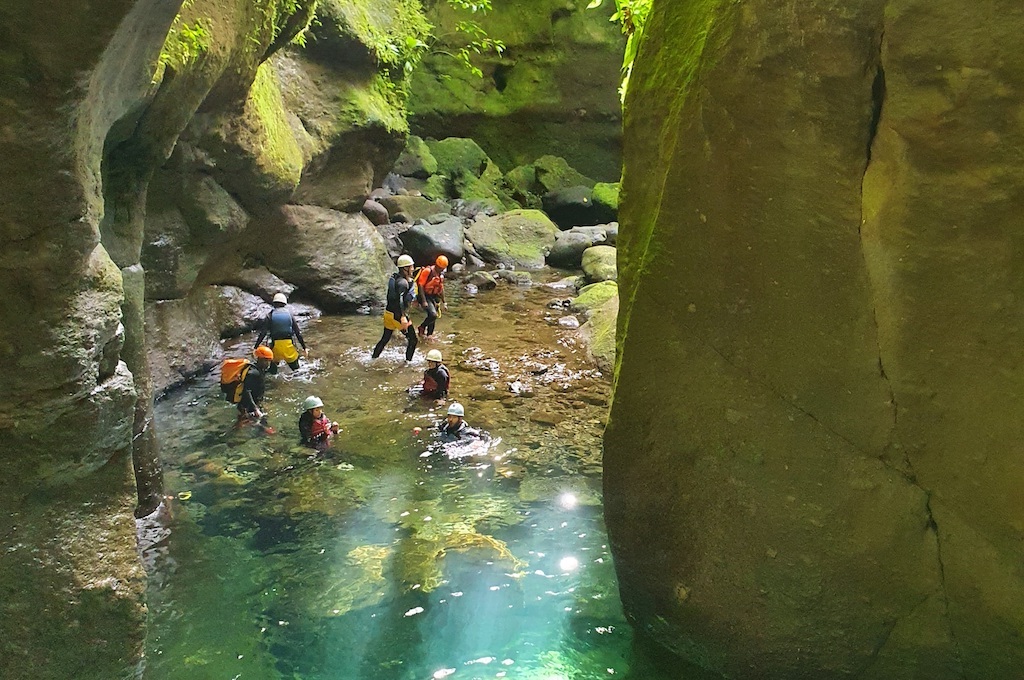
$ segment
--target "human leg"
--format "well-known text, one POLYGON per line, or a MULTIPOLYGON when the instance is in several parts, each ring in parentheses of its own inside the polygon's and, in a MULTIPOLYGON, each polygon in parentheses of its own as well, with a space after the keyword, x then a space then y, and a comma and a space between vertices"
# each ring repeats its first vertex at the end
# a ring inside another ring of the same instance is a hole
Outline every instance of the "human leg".
POLYGON ((410 325, 403 331, 408 339, 406 353, 406 360, 409 361, 413 358, 417 344, 417 334, 414 328, 410 325))
POLYGON ((391 338, 393 331, 389 329, 385 328, 381 338, 375 347, 372 353, 372 358, 378 358, 391 338))

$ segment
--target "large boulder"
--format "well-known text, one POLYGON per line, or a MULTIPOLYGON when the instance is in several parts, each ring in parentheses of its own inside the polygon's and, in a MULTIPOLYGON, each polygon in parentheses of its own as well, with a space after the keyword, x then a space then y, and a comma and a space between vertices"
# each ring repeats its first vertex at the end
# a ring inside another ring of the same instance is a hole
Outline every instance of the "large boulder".
POLYGON ((655 4, 629 85, 620 247, 622 271, 616 387, 605 443, 605 511, 623 602, 636 627, 685 659, 729 679, 877 678, 891 680, 1019 677, 1024 658, 1023 507, 1020 502, 1020 413, 1024 408, 1024 299, 1020 294, 1020 216, 1024 206, 1024 132, 1017 93, 1024 91, 1024 58, 1007 48, 1024 29, 1024 13, 997 11, 996 3, 908 0, 837 5, 827 1, 801 2, 798 14, 771 0, 655 4))
POLYGON ((591 283, 606 281, 615 281, 617 277, 617 251, 615 247, 604 245, 598 245, 585 250, 582 257, 581 266, 587 281, 591 283))
POLYGON ((361 213, 350 214, 312 206, 290 206, 283 207, 251 226, 227 253, 210 263, 201 275, 202 282, 214 284, 236 281, 246 262, 259 261, 276 276, 296 286, 296 295, 315 304, 326 311, 340 312, 353 311, 364 306, 383 304, 386 279, 394 269, 382 236, 361 213))
POLYGON ((584 186, 576 186, 547 193, 542 198, 542 205, 544 210, 555 223, 562 229, 569 229, 576 226, 591 226, 610 221, 607 211, 596 209, 593 199, 593 190, 584 186))
POLYGON ((475 249, 485 261, 510 266, 537 269, 544 267, 546 256, 554 244, 558 228, 544 213, 534 210, 515 210, 503 214, 478 218, 466 231, 466 236, 472 243, 475 249))
POLYGON ((572 269, 581 267, 583 254, 587 249, 597 245, 606 244, 609 239, 607 230, 605 226, 590 226, 586 227, 577 227, 564 231, 560 231, 556 236, 556 241, 547 257, 548 264, 555 267, 572 269))
POLYGON ((445 255, 452 264, 461 261, 465 254, 464 246, 465 232, 461 218, 453 216, 439 223, 431 224, 422 222, 401 233, 401 238, 406 252, 412 256, 418 264, 428 264, 433 262, 438 255, 445 255))
MULTIPOLYGON (((146 306, 147 351, 152 372, 154 391, 159 394, 209 370, 223 355, 220 340, 250 332, 258 328, 272 308, 264 298, 233 286, 206 285, 198 287, 185 299, 149 302, 146 306)), ((291 303, 288 308, 300 322, 320 316, 318 310, 307 305, 291 303)))
POLYGON ((398 195, 381 198, 380 202, 388 211, 394 221, 412 223, 422 219, 426 219, 435 215, 449 212, 449 207, 441 201, 431 200, 421 196, 405 195, 398 195))
MULTIPOLYGON (((616 290, 612 291, 608 288, 603 288, 599 291, 595 291, 593 302, 596 302, 596 297, 611 292, 602 302, 590 308, 588 312, 589 319, 580 328, 580 334, 587 348, 588 355, 604 373, 610 374, 614 369, 616 354, 616 324, 619 307, 619 298, 616 290)), ((607 285, 605 284, 595 284, 592 288, 607 285)))
POLYGON ((480 177, 487 167, 490 160, 485 152, 473 139, 454 137, 439 140, 428 140, 426 143, 430 152, 436 160, 436 173, 452 178, 464 174, 480 177))
POLYGON ((535 160, 533 164, 535 175, 535 185, 539 194, 544 194, 574 187, 583 186, 589 188, 595 187, 595 181, 583 175, 568 164, 564 158, 552 155, 545 155, 535 160))

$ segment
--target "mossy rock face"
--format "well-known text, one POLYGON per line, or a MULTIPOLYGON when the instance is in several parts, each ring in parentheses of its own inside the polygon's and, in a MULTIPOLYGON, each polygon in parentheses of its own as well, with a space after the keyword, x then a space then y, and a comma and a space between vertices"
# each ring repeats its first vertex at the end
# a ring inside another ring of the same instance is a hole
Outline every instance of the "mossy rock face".
POLYGON ((635 623, 670 650, 724 678, 874 677, 890 680, 1016 677, 1024 661, 1024 578, 1021 574, 1019 414, 1024 408, 1019 277, 1021 186, 1024 133, 1019 123, 994 133, 993 123, 1019 114, 1019 102, 1005 93, 1024 91, 1024 60, 1004 49, 1024 28, 1024 16, 951 0, 856 3, 837 13, 829 1, 801 4, 801 32, 793 32, 792 14, 774 1, 655 3, 627 97, 620 247, 622 289, 615 393, 604 448, 605 511, 624 606, 635 623), (999 63, 998 74, 966 66, 999 63))
POLYGON ((440 140, 430 140, 426 143, 437 162, 437 173, 453 178, 463 175, 471 175, 479 178, 487 167, 490 159, 481 147, 472 139, 453 137, 440 140))
POLYGON ((544 266, 546 256, 554 243, 558 228, 544 213, 534 210, 514 210, 509 212, 490 217, 479 217, 466 231, 466 235, 484 261, 531 269, 538 269, 544 266))
POLYGON ((400 175, 426 179, 438 171, 438 163, 423 139, 411 134, 407 139, 405 148, 394 165, 393 172, 400 175))
MULTIPOLYGON (((410 109, 413 128, 423 136, 458 135, 474 139, 505 169, 528 163, 547 152, 564 156, 588 174, 608 180, 615 179, 620 165, 621 111, 617 95, 624 38, 616 24, 608 20, 615 8, 612 2, 594 10, 585 10, 585 3, 556 0, 516 0, 472 16, 493 37, 506 42, 506 52, 501 56, 489 54, 474 56, 474 63, 481 69, 482 77, 475 76, 447 55, 429 54, 412 78, 410 109)), ((437 3, 429 10, 444 49, 454 51, 465 43, 464 35, 454 29, 458 21, 466 19, 466 13, 453 10, 444 3, 437 3)))

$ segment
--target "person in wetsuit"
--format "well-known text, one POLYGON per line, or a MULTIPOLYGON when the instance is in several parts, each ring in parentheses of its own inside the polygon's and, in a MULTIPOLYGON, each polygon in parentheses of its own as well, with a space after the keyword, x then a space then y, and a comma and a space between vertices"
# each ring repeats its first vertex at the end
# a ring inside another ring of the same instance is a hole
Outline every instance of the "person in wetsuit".
POLYGON ((299 427, 301 439, 300 444, 321 451, 329 447, 332 436, 339 432, 338 423, 332 423, 323 412, 323 401, 315 396, 308 396, 302 405, 303 411, 299 419, 299 427))
POLYGON ((391 276, 388 283, 386 308, 383 317, 384 330, 381 338, 372 351, 372 358, 378 358, 396 330, 403 332, 407 338, 406 360, 410 361, 413 357, 417 343, 417 336, 406 314, 409 305, 411 301, 411 285, 414 262, 409 255, 403 255, 398 258, 397 264, 399 271, 391 276))
POLYGON ((272 364, 269 370, 270 374, 277 374, 280 361, 285 361, 293 371, 298 369, 300 365, 299 356, 293 341, 293 336, 302 347, 304 356, 308 359, 308 350, 298 325, 292 314, 286 309, 287 301, 285 294, 278 292, 273 298, 274 308, 265 319, 256 342, 256 347, 260 346, 269 334, 273 355, 272 364))
POLYGON ((442 353, 436 349, 431 349, 427 354, 428 369, 424 371, 421 396, 432 399, 442 400, 447 397, 450 385, 450 374, 447 368, 443 363, 442 353))
POLYGON ((442 439, 455 440, 462 439, 479 438, 483 435, 480 431, 470 427, 464 419, 465 413, 464 407, 459 402, 454 402, 448 407, 446 419, 440 422, 438 426, 442 439))
POLYGON ((258 346, 253 353, 257 363, 247 370, 243 379, 241 397, 238 403, 238 418, 236 422, 236 427, 253 424, 262 426, 267 433, 273 433, 273 429, 268 426, 266 414, 262 409, 265 392, 265 375, 271 364, 273 357, 273 351, 267 346, 258 346))
POLYGON ((436 322, 440 315, 439 309, 447 310, 444 292, 444 273, 448 266, 447 256, 439 255, 433 266, 424 267, 417 278, 417 300, 426 313, 426 317, 417 329, 418 333, 426 339, 433 335, 436 322))

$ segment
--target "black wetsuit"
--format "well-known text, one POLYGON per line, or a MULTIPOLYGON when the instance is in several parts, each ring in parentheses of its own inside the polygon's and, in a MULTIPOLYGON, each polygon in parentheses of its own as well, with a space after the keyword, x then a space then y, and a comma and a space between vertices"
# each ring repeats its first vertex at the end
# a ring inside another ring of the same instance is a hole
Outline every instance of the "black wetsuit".
MULTIPOLYGON (((406 316, 406 311, 410 302, 410 282, 402 276, 400 272, 393 275, 388 284, 386 311, 391 313, 396 322, 401 322, 402 318, 406 316)), ((407 337, 406 360, 412 360, 417 343, 417 335, 411 324, 402 331, 407 337)), ((373 358, 379 357, 385 347, 393 335, 393 330, 385 327, 381 338, 375 347, 372 353, 373 358)))
POLYGON ((264 374, 257 366, 253 365, 248 370, 243 382, 241 398, 238 404, 239 419, 247 417, 253 420, 257 419, 256 413, 261 410, 265 392, 265 379, 264 374))
MULTIPOLYGON (((273 349, 274 343, 280 340, 297 340, 300 346, 305 350, 306 346, 298 324, 291 313, 282 306, 274 308, 264 319, 254 348, 260 346, 269 334, 271 341, 270 345, 273 349)), ((300 363, 297 356, 294 361, 288 362, 289 367, 293 370, 298 370, 300 363)), ((276 374, 278 370, 278 361, 273 361, 269 370, 270 374, 276 374)))
POLYGON ((443 437, 452 439, 477 438, 481 437, 480 431, 470 427, 465 420, 460 421, 457 426, 450 426, 447 420, 442 420, 439 425, 439 431, 443 437))

